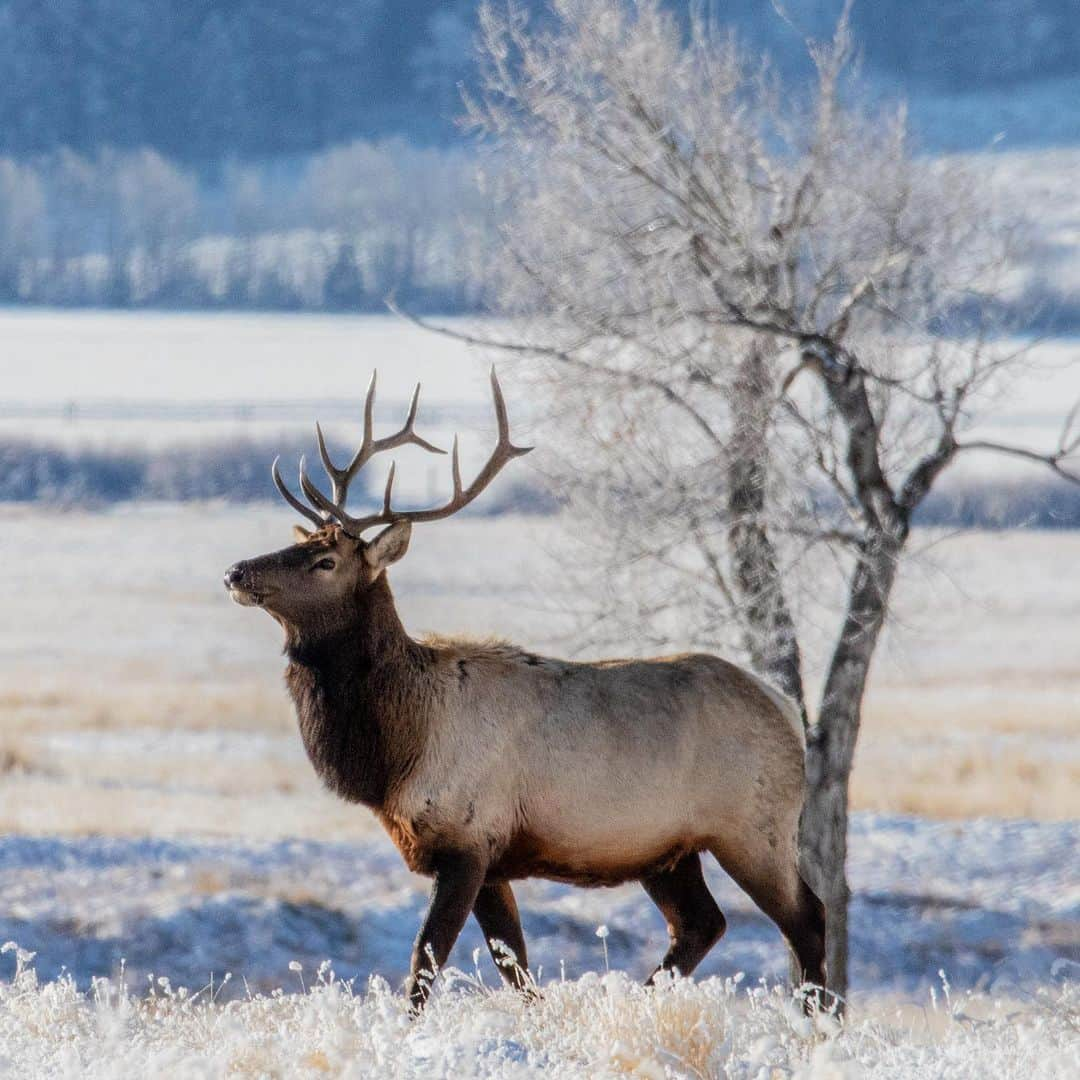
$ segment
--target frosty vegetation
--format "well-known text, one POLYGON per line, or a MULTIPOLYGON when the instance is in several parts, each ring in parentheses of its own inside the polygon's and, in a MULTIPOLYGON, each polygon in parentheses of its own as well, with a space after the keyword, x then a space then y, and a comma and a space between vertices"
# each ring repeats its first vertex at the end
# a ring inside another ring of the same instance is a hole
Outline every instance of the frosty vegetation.
POLYGON ((165 977, 134 991, 121 980, 100 980, 84 995, 66 978, 41 986, 34 972, 32 955, 7 944, 18 967, 13 979, 0 985, 0 1068, 17 1068, 20 1074, 88 1078, 144 1075, 417 1077, 640 1076, 648 1078, 785 1075, 799 1078, 969 1076, 1064 1078, 1073 1075, 1079 1043, 1080 1002, 1074 989, 1048 990, 1021 1004, 950 993, 947 982, 920 1008, 885 1008, 840 1027, 830 1016, 807 1017, 785 991, 741 987, 739 979, 674 980, 648 990, 615 973, 550 984, 537 1001, 485 986, 480 975, 447 971, 421 1019, 412 1022, 404 999, 378 978, 362 989, 340 981, 327 964, 310 973, 293 964, 298 990, 216 1004, 213 983, 195 992, 173 988, 165 977))

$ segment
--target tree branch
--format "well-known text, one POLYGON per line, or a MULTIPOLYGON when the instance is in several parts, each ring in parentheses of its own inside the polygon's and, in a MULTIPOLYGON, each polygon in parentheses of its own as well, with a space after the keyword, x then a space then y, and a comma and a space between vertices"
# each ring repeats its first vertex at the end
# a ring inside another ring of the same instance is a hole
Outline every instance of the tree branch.
POLYGON ((999 443, 988 440, 975 440, 956 444, 956 451, 986 451, 1016 457, 1049 467, 1054 473, 1069 482, 1080 485, 1080 472, 1065 466, 1061 463, 1069 461, 1077 454, 1077 439, 1068 447, 1048 454, 1040 453, 1029 448, 999 443))
POLYGON ((653 390, 674 406, 684 412, 716 447, 723 448, 725 444, 703 415, 684 398, 663 381, 633 372, 590 363, 573 355, 572 351, 549 346, 531 345, 480 337, 433 323, 399 308, 391 297, 386 300, 388 309, 423 329, 472 346, 494 349, 514 354, 546 357, 580 370, 618 380, 635 387, 653 390))

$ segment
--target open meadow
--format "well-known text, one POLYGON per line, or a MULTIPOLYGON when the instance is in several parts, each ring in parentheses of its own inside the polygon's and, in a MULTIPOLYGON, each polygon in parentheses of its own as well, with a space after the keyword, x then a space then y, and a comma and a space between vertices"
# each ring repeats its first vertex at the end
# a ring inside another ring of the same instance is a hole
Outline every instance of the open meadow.
MULTIPOLYGON (((471 925, 451 957, 457 970, 419 1023, 409 1023, 400 987, 428 884, 408 872, 368 811, 339 802, 321 789, 304 755, 283 686, 280 630, 267 616, 231 605, 220 578, 233 561, 288 544, 292 516, 281 504, 128 503, 94 509, 36 503, 0 507, 0 939, 18 944, 0 959, 0 1072, 81 1076, 186 1075, 723 1076, 1073 1076, 1080 1047, 1080 739, 1080 532, 918 532, 868 696, 852 788, 852 1014, 843 1033, 804 1021, 778 986, 787 962, 776 930, 710 861, 709 881, 728 917, 730 929, 697 978, 647 993, 629 982, 646 974, 664 947, 664 923, 637 886, 588 891, 542 882, 523 883, 518 898, 544 998, 531 1006, 503 991, 471 925)), ((37 363, 3 361, 2 433, 78 445, 211 444, 216 437, 295 435, 309 402, 358 397, 377 362, 389 412, 420 376, 430 405, 465 432, 465 467, 484 452, 489 434, 481 364, 462 350, 380 319, 0 314, 0 330, 37 363), (147 404, 168 399, 173 411, 156 416, 147 404)), ((422 533, 392 579, 407 629, 503 636, 538 652, 562 653, 571 623, 557 556, 568 523, 555 516, 467 516, 422 533)), ((1072 344, 1047 345, 1048 373, 1029 399, 1012 401, 1003 427, 1036 432, 1066 388, 1059 366, 1072 344)), ((333 422, 345 439, 354 427, 342 411, 333 422)))

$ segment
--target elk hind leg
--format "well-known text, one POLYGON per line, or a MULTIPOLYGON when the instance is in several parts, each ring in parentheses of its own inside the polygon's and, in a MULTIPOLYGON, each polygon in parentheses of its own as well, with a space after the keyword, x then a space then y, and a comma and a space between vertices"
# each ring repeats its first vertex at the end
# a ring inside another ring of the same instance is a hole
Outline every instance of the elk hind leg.
POLYGON ((794 851, 781 861, 766 859, 757 863, 745 857, 734 858, 730 852, 718 846, 713 853, 721 865, 754 902, 779 928, 794 955, 799 985, 826 986, 825 953, 826 916, 824 906, 799 874, 794 851))
POLYGON ((676 970, 683 975, 690 975, 726 930, 726 921, 704 881, 699 854, 693 853, 682 857, 673 867, 642 877, 642 886, 666 919, 671 947, 647 983, 651 984, 661 970, 676 970))

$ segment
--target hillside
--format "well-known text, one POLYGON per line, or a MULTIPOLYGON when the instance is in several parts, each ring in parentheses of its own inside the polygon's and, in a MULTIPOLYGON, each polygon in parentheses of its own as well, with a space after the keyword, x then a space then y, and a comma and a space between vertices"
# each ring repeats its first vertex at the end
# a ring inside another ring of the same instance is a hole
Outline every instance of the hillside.
MULTIPOLYGON (((304 154, 353 139, 401 135, 425 145, 455 141, 460 81, 468 79, 476 0, 102 0, 3 0, 0 11, 0 152, 20 156, 66 147, 86 153, 105 147, 152 147, 171 158, 205 166, 224 158, 256 159, 304 154)), ((1009 145, 1080 140, 1080 28, 1072 0, 865 0, 855 8, 854 23, 869 80, 886 94, 905 93, 935 149, 978 149, 1003 133, 1009 145)), ((717 17, 775 56, 781 69, 796 69, 804 55, 799 36, 764 0, 731 0, 715 4, 717 17)), ((817 36, 829 32, 839 0, 789 0, 792 23, 817 36)), ((540 12, 545 0, 527 0, 526 6, 540 12)), ((689 0, 672 0, 685 11, 689 0)))

